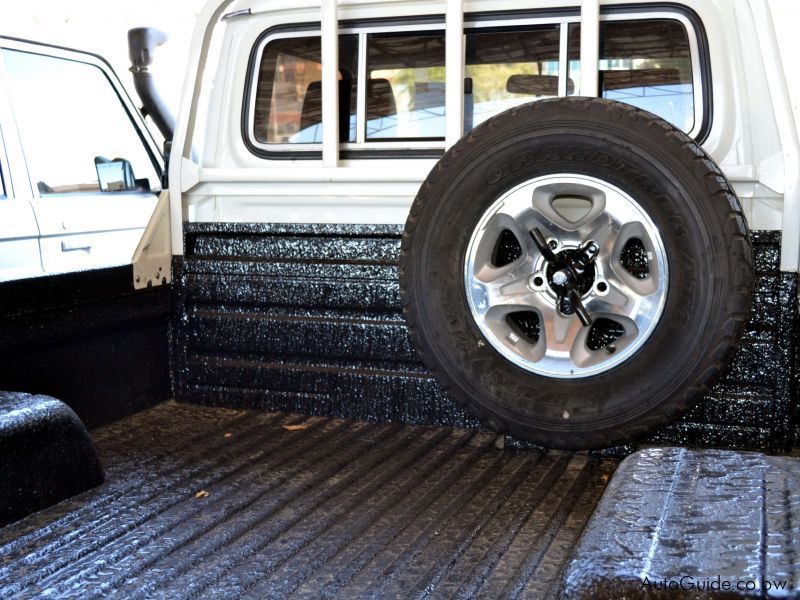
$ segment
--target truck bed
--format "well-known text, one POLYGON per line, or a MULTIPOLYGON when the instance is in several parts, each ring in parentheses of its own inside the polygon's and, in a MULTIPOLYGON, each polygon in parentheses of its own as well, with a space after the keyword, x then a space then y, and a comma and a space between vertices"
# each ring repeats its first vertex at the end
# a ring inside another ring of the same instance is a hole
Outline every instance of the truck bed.
POLYGON ((0 596, 125 597, 428 597, 473 596, 553 598, 559 589, 566 562, 616 467, 616 462, 578 454, 501 449, 503 438, 484 430, 410 426, 194 406, 169 402, 92 432, 106 475, 105 484, 0 530, 0 596))

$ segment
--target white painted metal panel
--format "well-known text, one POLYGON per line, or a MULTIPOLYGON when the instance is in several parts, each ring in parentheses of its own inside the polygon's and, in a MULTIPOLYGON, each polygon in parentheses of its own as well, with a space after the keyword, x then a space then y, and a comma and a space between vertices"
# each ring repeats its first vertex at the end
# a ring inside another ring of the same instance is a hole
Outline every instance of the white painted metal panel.
POLYGON ((0 60, 0 168, 2 172, 3 185, 0 189, 0 281, 37 276, 43 273, 38 237, 39 232, 34 213, 30 203, 31 193, 23 153, 18 139, 9 97, 2 60, 0 60))
POLYGON ((321 14, 322 90, 323 148, 323 163, 325 167, 337 167, 339 159, 339 115, 338 52, 338 31, 337 0, 321 0, 322 7, 321 14))
POLYGON ((464 100, 464 72, 465 68, 464 45, 464 27, 463 0, 447 0, 446 19, 446 45, 445 68, 446 85, 445 92, 446 144, 446 149, 451 147, 463 136, 464 100))
MULTIPOLYGON (((413 199, 413 181, 402 184, 402 193, 391 195, 376 194, 360 219, 350 207, 369 202, 370 189, 379 190, 379 182, 371 181, 368 173, 387 171, 420 173, 417 186, 435 161, 415 159, 339 159, 337 170, 347 172, 347 176, 333 177, 325 185, 317 176, 323 160, 266 160, 253 154, 242 141, 241 112, 248 69, 245 61, 261 33, 277 25, 312 23, 318 18, 321 0, 297 0, 291 7, 277 6, 269 0, 255 0, 245 3, 253 15, 226 23, 224 51, 215 87, 223 87, 224 93, 214 92, 210 113, 219 119, 213 138, 214 148, 203 156, 214 156, 200 171, 182 170, 195 174, 186 197, 187 215, 193 219, 225 218, 232 220, 247 220, 248 216, 274 221, 314 219, 314 202, 327 221, 376 222, 375 218, 391 218, 390 222, 403 223, 403 211, 398 209, 399 198, 413 199), (256 185, 258 194, 245 189, 244 180, 256 185), (293 209, 293 202, 302 202, 302 209, 293 209), (318 185, 325 186, 329 193, 319 192, 318 185), (304 174, 315 174, 307 181, 304 174)), ((708 48, 712 77, 713 119, 703 147, 722 165, 727 176, 745 193, 745 208, 755 225, 775 224, 775 211, 781 206, 781 190, 767 189, 762 177, 771 181, 779 166, 771 149, 774 145, 771 132, 758 125, 764 138, 754 144, 755 128, 761 114, 772 118, 773 109, 765 80, 763 85, 754 83, 764 72, 752 67, 761 60, 757 41, 765 32, 756 32, 752 23, 743 26, 732 7, 749 7, 749 1, 693 0, 685 6, 697 14, 706 31, 701 41, 690 31, 695 78, 703 68, 696 56, 701 42, 708 48)), ((354 20, 438 17, 439 28, 445 28, 442 17, 448 10, 448 0, 339 0, 337 13, 339 24, 354 20)), ((580 21, 579 10, 593 22, 599 9, 600 0, 502 0, 463 0, 464 21, 468 25, 471 14, 497 11, 572 10, 571 15, 556 18, 562 24, 580 21)), ((602 7, 637 5, 636 11, 654 18, 675 18, 687 25, 687 18, 663 4, 647 10, 638 0, 603 0, 602 7)), ((591 40, 593 28, 584 28, 584 63, 597 64, 588 54, 598 49, 596 38, 591 40)), ((584 66, 582 93, 597 90, 584 66)), ((630 17, 630 11, 624 15, 599 15, 599 20, 630 17)), ((215 0, 204 13, 208 18, 221 3, 215 0)), ((199 90, 186 88, 184 104, 199 90)), ((198 56, 202 50, 202 35, 192 50, 198 56)), ((399 26, 411 31, 421 29, 419 23, 399 26)), ((695 105, 701 105, 702 95, 696 85, 695 105)), ((214 22, 205 20, 197 29, 203 31, 214 22)), ((361 24, 349 33, 364 34, 361 24)), ((559 90, 565 92, 562 68, 559 90)), ((389 177, 384 183, 389 186, 397 179, 389 177)), ((353 147, 342 143, 341 151, 353 147)), ((363 141, 363 131, 356 139, 363 141)))
POLYGON ((131 258, 144 230, 142 227, 133 229, 81 234, 41 237, 40 242, 44 269, 47 274, 51 274, 131 264, 131 258))
POLYGON ((599 0, 582 0, 581 11, 580 57, 581 69, 580 95, 594 97, 598 96, 598 72, 599 50, 599 0))
MULTIPOLYGON (((132 254, 156 204, 156 194, 135 192, 51 194, 40 196, 34 184, 35 173, 27 172, 25 156, 25 140, 16 126, 12 99, 13 89, 3 84, 0 88, 0 111, 5 147, 13 161, 14 200, 0 200, 0 238, 13 238, 13 244, 4 244, 0 249, 0 277, 12 278, 126 264, 130 263, 132 254)), ((154 155, 160 155, 141 117, 116 76, 106 63, 94 55, 60 48, 48 47, 17 40, 1 39, 0 48, 39 54, 91 65, 101 70, 114 90, 109 96, 120 102, 131 121, 119 111, 120 118, 125 120, 125 124, 138 129, 137 135, 154 155)), ((0 75, 6 77, 5 64, 0 57, 0 75)))

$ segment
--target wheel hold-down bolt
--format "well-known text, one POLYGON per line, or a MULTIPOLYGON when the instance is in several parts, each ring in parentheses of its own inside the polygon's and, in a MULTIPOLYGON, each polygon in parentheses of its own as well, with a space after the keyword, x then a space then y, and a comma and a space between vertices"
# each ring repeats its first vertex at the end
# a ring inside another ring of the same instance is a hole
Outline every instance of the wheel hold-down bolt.
POLYGON ((569 277, 567 273, 563 269, 554 273, 552 278, 554 283, 559 286, 563 286, 567 284, 569 277))
POLYGON ((537 227, 529 232, 541 254, 548 266, 547 273, 551 284, 558 297, 557 306, 562 315, 568 316, 573 314, 577 314, 583 326, 592 326, 592 320, 582 301, 582 295, 591 289, 595 278, 594 264, 599 252, 599 245, 593 240, 584 241, 577 249, 564 250, 555 255, 554 248, 558 248, 558 243, 553 240, 548 241, 537 227))
POLYGON ((558 305, 560 313, 566 316, 569 316, 575 313, 575 308, 570 298, 566 296, 561 296, 560 295, 558 305))

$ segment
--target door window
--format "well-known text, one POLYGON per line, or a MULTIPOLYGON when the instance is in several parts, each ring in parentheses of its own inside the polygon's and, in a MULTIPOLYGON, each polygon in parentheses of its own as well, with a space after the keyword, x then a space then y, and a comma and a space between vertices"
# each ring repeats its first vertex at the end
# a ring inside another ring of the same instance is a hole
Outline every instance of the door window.
POLYGON ((21 138, 29 171, 40 195, 158 190, 159 177, 152 157, 147 151, 140 135, 111 82, 100 68, 88 63, 3 48, 2 53, 9 79, 14 114, 21 138))

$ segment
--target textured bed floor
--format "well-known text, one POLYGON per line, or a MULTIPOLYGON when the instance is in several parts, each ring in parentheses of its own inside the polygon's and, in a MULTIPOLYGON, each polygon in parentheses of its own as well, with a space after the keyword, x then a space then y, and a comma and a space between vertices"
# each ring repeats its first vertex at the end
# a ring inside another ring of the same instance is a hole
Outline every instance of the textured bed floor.
POLYGON ((292 415, 249 412, 167 403, 93 432, 107 476, 104 485, 0 530, 0 597, 158 597, 273 598, 288 597, 514 597, 553 598, 561 584, 562 569, 616 466, 616 462, 563 453, 516 452, 496 448, 496 436, 485 431, 368 423, 292 415))

